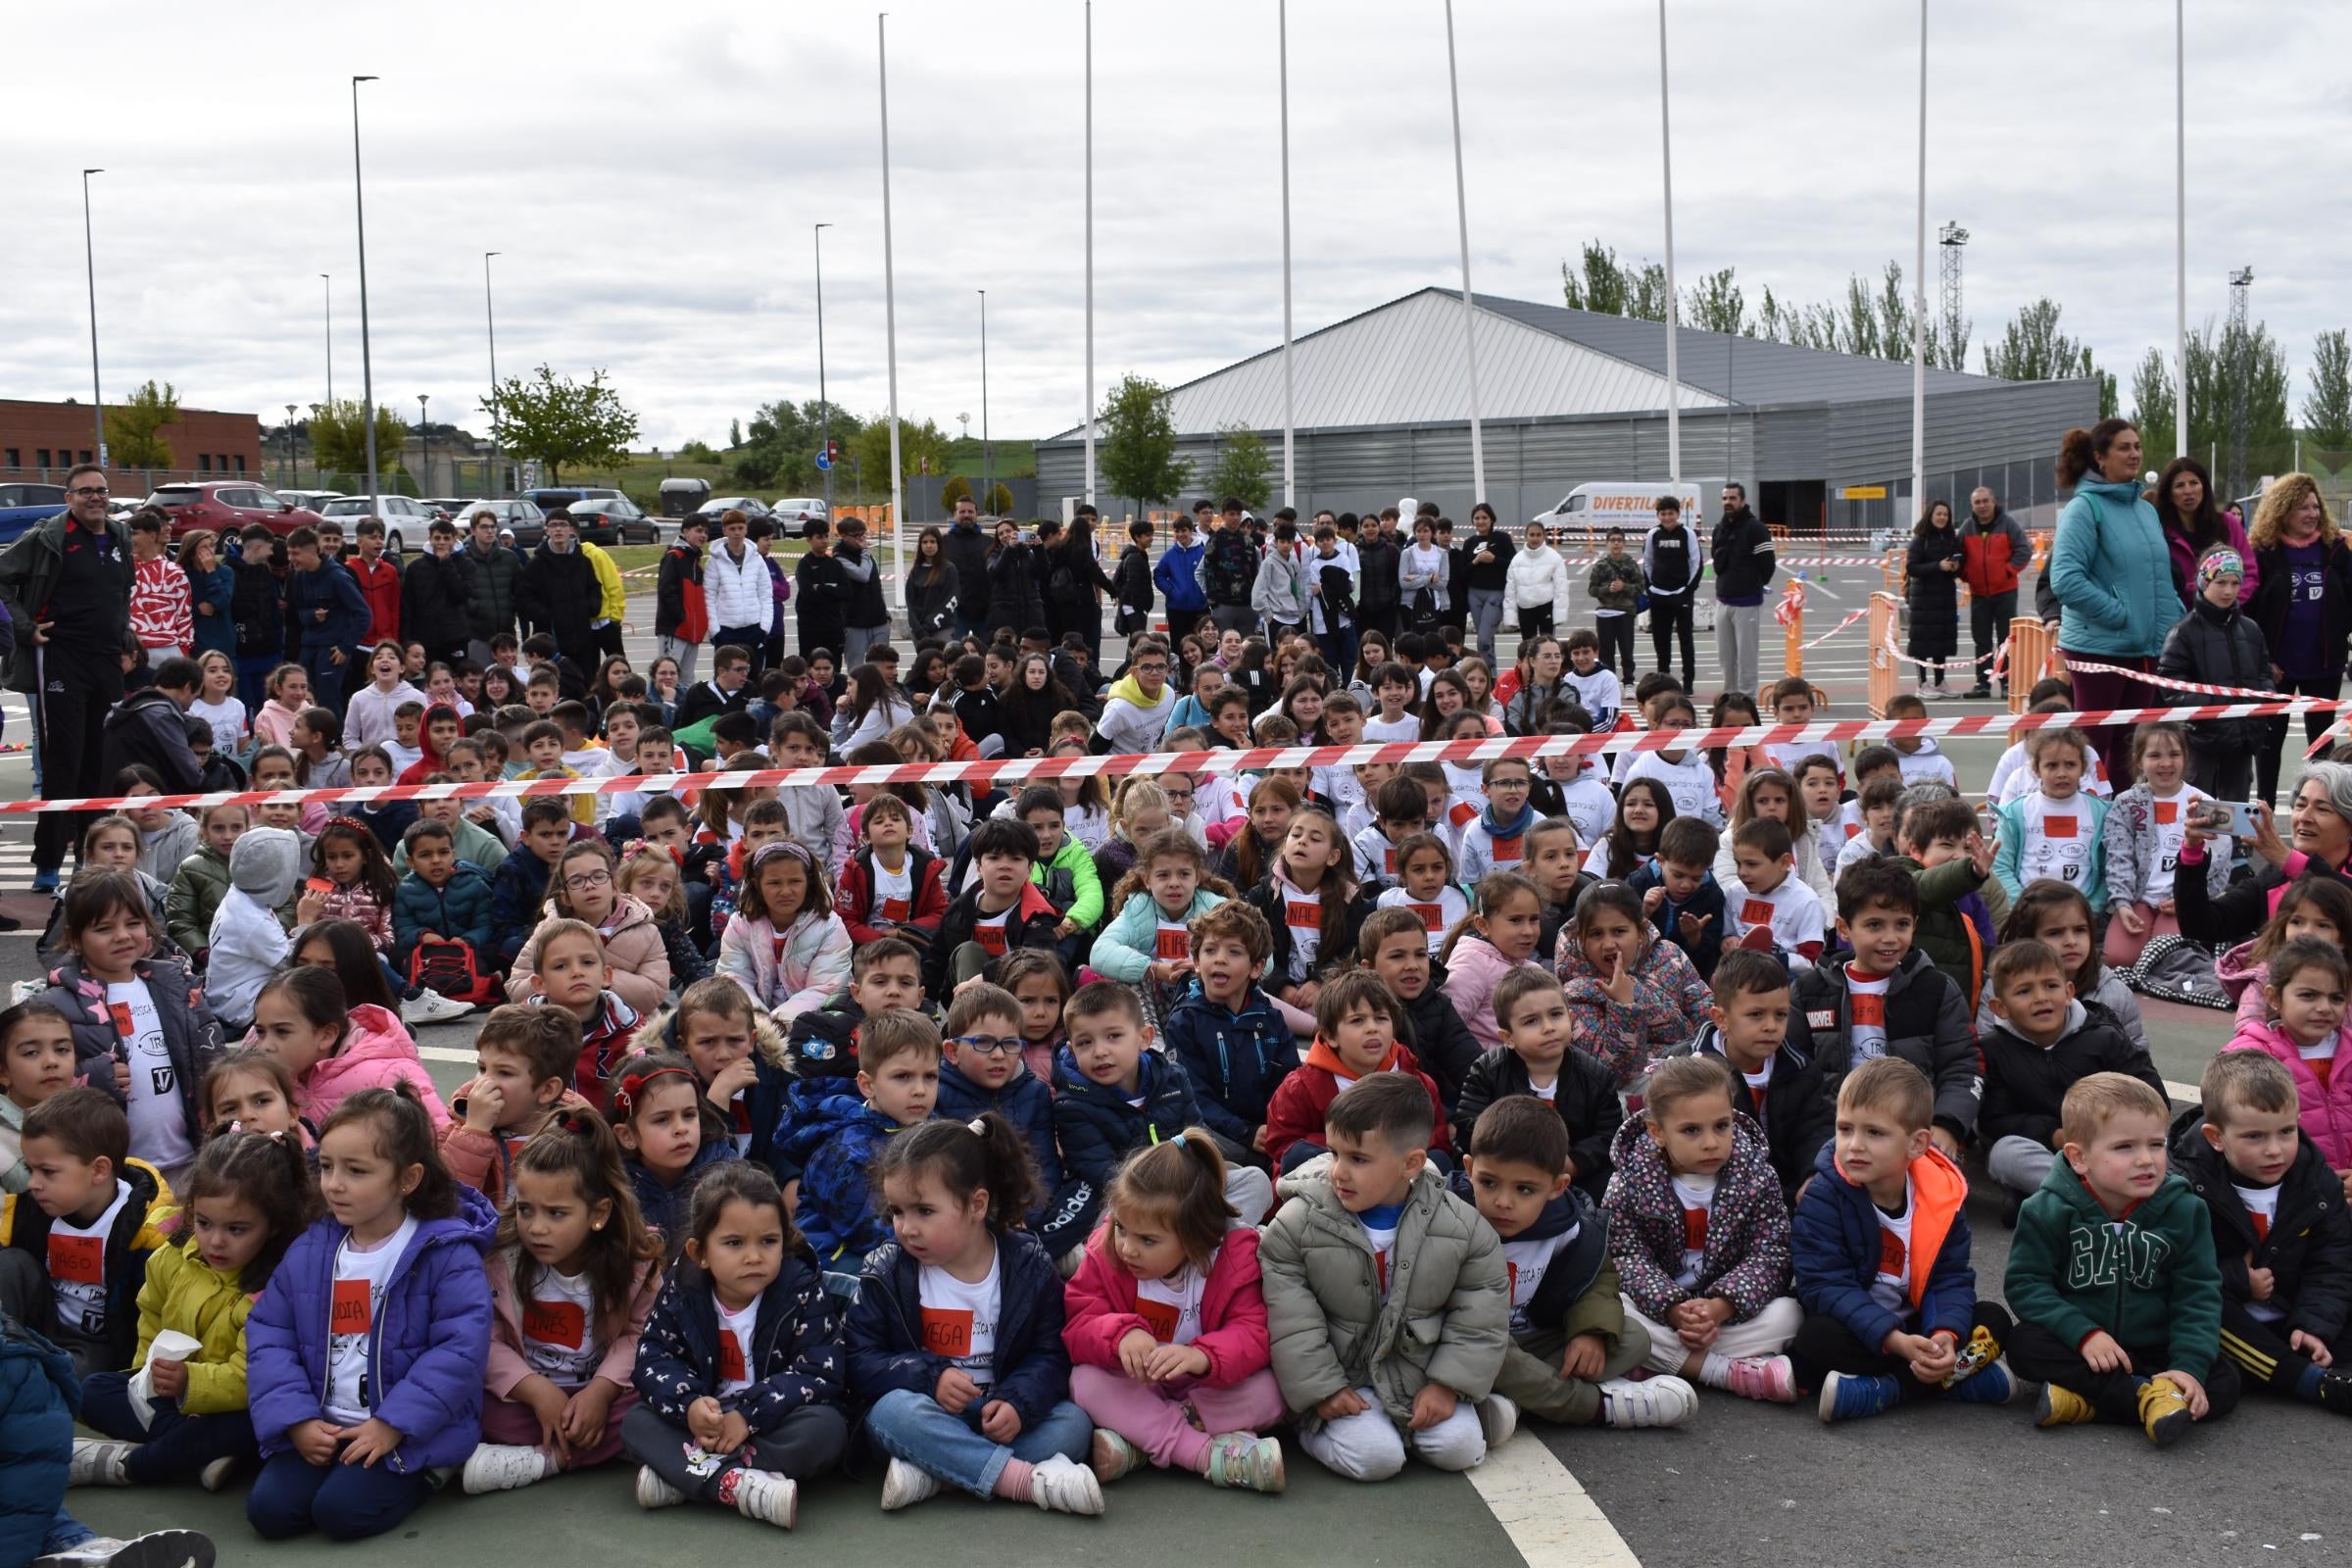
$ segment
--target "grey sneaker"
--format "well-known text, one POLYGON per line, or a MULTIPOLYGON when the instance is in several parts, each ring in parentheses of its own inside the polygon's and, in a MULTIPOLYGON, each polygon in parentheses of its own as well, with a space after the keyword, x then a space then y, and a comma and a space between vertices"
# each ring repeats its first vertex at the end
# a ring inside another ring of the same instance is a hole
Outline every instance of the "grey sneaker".
POLYGON ((217 1493, 221 1491, 232 1477, 237 1467, 237 1455, 224 1455, 206 1464, 200 1473, 200 1483, 205 1491, 217 1493))
POLYGON ((745 1468, 736 1473, 735 1505, 743 1517, 768 1523, 789 1532, 797 1521, 797 1484, 791 1479, 778 1473, 745 1468))
POLYGON ((120 1487, 129 1485, 124 1466, 127 1456, 137 1446, 128 1442, 77 1439, 73 1443, 67 1485, 120 1487))
POLYGON ((466 1494, 479 1494, 524 1487, 546 1478, 553 1468, 543 1451, 534 1446, 483 1443, 477 1446, 463 1467, 462 1486, 466 1494))
POLYGON ((1281 1494, 1286 1484, 1283 1454, 1277 1440, 1240 1431, 1213 1438, 1206 1478, 1212 1486, 1227 1489, 1248 1490, 1263 1494, 1281 1494))
POLYGON ((1491 1450, 1508 1442, 1515 1432, 1519 1414, 1517 1403, 1498 1394, 1491 1394, 1488 1397, 1477 1402, 1476 1409, 1487 1446, 1491 1450))
POLYGON ((688 1500, 686 1494, 668 1483, 651 1468, 640 1466, 635 1483, 635 1500, 640 1508, 649 1511, 682 1504, 688 1500))
POLYGON ((1100 1483, 1093 1469, 1056 1454, 1033 1467, 1033 1499, 1040 1510, 1097 1517, 1104 1512, 1104 1504, 1100 1483))

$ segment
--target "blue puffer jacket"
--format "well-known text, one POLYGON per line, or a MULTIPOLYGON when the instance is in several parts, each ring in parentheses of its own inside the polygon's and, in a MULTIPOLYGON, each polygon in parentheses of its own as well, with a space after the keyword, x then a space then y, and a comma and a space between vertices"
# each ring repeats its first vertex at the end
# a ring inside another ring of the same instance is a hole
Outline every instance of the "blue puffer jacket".
POLYGON ((1196 978, 1163 1021, 1162 1044, 1184 1067, 1195 1088, 1203 1124, 1211 1130, 1247 1148, 1266 1118, 1268 1104, 1279 1083, 1300 1064, 1293 1031, 1258 986, 1250 986, 1244 1009, 1238 1013, 1205 998, 1196 978))
POLYGON ((1019 1130, 1028 1142, 1039 1173, 1039 1202, 1030 1215, 1030 1226, 1046 1244, 1049 1253, 1056 1257, 1083 1243, 1090 1232, 1100 1203, 1094 1188, 1081 1178, 1066 1177, 1056 1145, 1053 1119, 1053 1095, 1046 1084, 1025 1069, 994 1093, 977 1085, 951 1061, 942 1061, 935 1115, 945 1119, 967 1122, 987 1111, 996 1111, 1019 1130))
POLYGON ((2137 482, 2112 483, 2086 475, 2059 515, 2049 563, 2050 579, 2061 608, 2061 646, 2068 652, 2096 656, 2154 659, 2161 653, 2168 628, 2180 617, 2180 601, 2173 586, 2169 549, 2154 507, 2141 499, 2137 482))
POLYGON ((12 1317, 0 1316, 0 1563, 10 1567, 30 1562, 38 1553, 64 1500, 79 1392, 69 1355, 12 1317))
POLYGON ((1948 1329, 1965 1345, 1972 1329, 1977 1299, 1976 1279, 1971 1261, 1971 1231, 1963 1208, 1968 1184, 1956 1166, 1933 1147, 1911 1164, 1912 1248, 1905 1263, 1907 1311, 1890 1310, 1871 1293, 1882 1258, 1882 1230, 1868 1189, 1849 1182, 1838 1168, 1834 1142, 1819 1150, 1814 1177, 1791 1217, 1793 1291, 1808 1312, 1836 1317, 1862 1345, 1877 1348, 1915 1311, 1918 1318, 1908 1331, 1926 1335, 1948 1329), (1932 1260, 1922 1278, 1919 1253, 1932 1250, 1932 1260))
MULTIPOLYGON (((380 1395, 372 1412, 405 1436, 387 1462, 397 1473, 412 1474, 464 1463, 481 1440, 483 1371, 492 1333, 493 1307, 483 1261, 495 1239, 498 1212, 478 1192, 460 1185, 460 1211, 452 1218, 422 1221, 388 1281, 374 1320, 369 1383, 380 1395)), ((331 1219, 321 1219, 294 1240, 247 1322, 249 1406, 263 1457, 289 1450, 288 1428, 322 1415, 327 1387, 328 1324, 337 1250, 349 1232, 331 1219)))
MULTIPOLYGON (((1069 1362, 1062 1339, 1065 1287, 1041 1243, 1025 1231, 999 1234, 1000 1310, 994 1352, 994 1378, 981 1402, 965 1412, 973 1420, 987 1401, 1004 1400, 1020 1415, 1023 1431, 1032 1430, 1068 1396, 1069 1362)), ((920 1321, 919 1265, 893 1241, 867 1255, 857 1299, 850 1310, 847 1327, 851 1393, 860 1407, 869 1406, 884 1395, 902 1389, 931 1397, 951 1359, 923 1349, 920 1321)))
MULTIPOLYGON (((662 1235, 668 1254, 674 1259, 680 1252, 692 1195, 702 1176, 713 1165, 739 1156, 731 1139, 707 1133, 708 1141, 702 1147, 674 1186, 664 1186, 657 1176, 633 1157, 626 1162, 634 1195, 647 1226, 662 1235)), ((713 1118, 706 1117, 706 1127, 713 1125, 713 1118)))
POLYGON ((490 876, 470 861, 459 860, 449 881, 436 890, 413 871, 403 877, 396 888, 393 912, 395 939, 392 961, 404 974, 418 938, 425 930, 469 944, 485 966, 495 961, 491 954, 493 888, 490 876))
POLYGON ((1080 1070, 1066 1046, 1055 1055, 1054 1120, 1067 1172, 1103 1191, 1123 1159, 1133 1151, 1170 1139, 1189 1126, 1201 1123, 1200 1104, 1184 1066, 1173 1058, 1147 1049, 1139 1061, 1140 1106, 1132 1106, 1117 1087, 1097 1085, 1080 1070))
POLYGON ((859 1258, 892 1238, 891 1228, 879 1212, 870 1177, 871 1165, 891 1136, 902 1128, 857 1095, 853 1080, 822 1080, 850 1085, 849 1092, 825 1095, 809 1102, 795 1102, 796 1122, 781 1142, 781 1152, 802 1171, 795 1223, 827 1268, 848 1271, 859 1258))
POLYGON ((773 1430, 798 1408, 845 1405, 846 1363, 839 1307, 825 1292, 815 1258, 804 1248, 787 1255, 775 1281, 762 1293, 746 1368, 751 1387, 722 1396, 717 1306, 711 1279, 700 1266, 683 1261, 672 1267, 640 1336, 633 1385, 648 1407, 677 1427, 687 1425, 686 1408, 703 1396, 718 1397, 724 1410, 741 1412, 755 1437, 773 1430))

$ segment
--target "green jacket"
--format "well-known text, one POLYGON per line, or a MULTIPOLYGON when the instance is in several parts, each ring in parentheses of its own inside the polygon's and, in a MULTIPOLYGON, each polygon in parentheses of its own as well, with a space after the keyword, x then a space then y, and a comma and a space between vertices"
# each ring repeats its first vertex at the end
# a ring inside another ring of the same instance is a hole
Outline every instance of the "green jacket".
POLYGON ((1629 612, 1635 611, 1640 597, 1646 592, 1646 580, 1640 558, 1630 553, 1620 560, 1604 555, 1592 565, 1588 575, 1587 589, 1601 609, 1629 612))
POLYGON ((166 931, 173 944, 192 956, 209 949, 213 918, 230 886, 228 859, 205 843, 181 860, 169 888, 166 906, 166 931))
POLYGON ((1898 857, 1894 863, 1912 874, 1917 884, 1920 906, 1912 944, 1960 988, 1964 998, 1977 996, 1982 988, 1984 964, 1988 961, 1991 944, 1972 948, 1968 917, 1958 906, 1971 893, 1982 893, 1995 930, 2007 913, 2009 899, 1998 879, 1989 875, 1981 878, 1965 856, 1929 869, 1914 858, 1898 857))
POLYGON ((1032 880, 1081 932, 1092 932, 1102 924, 1105 910, 1105 891, 1092 854, 1074 835, 1065 832, 1054 856, 1033 865, 1032 880), (1067 873, 1069 899, 1065 906, 1054 884, 1054 872, 1067 873))
MULTIPOLYGON (((38 611, 49 602, 63 564, 63 540, 70 512, 62 512, 30 528, 0 553, 0 605, 14 621, 15 641, 6 665, 6 684, 9 689, 30 694, 36 686, 36 665, 33 630, 38 611)), ((106 525, 122 562, 131 560, 130 529, 126 521, 111 521, 106 525)))
POLYGON ((1278 1189, 1286 1201, 1264 1232, 1259 1254, 1273 1369, 1288 1408, 1304 1413, 1343 1389, 1373 1388, 1390 1417, 1402 1427, 1423 1385, 1435 1382, 1473 1402, 1489 1395, 1509 1342, 1509 1281, 1499 1240, 1472 1205, 1447 1193, 1444 1179, 1425 1165, 1408 1192, 1391 1258, 1390 1289, 1383 1297, 1370 1245, 1360 1222, 1333 1197, 1323 1172, 1329 1156, 1322 1154, 1282 1179, 1278 1189))
POLYGON ((2003 1285, 2007 1302, 2020 1319, 2035 1322, 2070 1346, 2078 1346, 2094 1331, 2104 1330, 2135 1355, 2135 1369, 2146 1375, 2171 1367, 2204 1380, 2218 1352, 2222 1310, 2221 1276, 2213 1249, 2208 1208, 2179 1174, 2168 1174, 2155 1194, 2120 1220, 2108 1214, 2062 1156, 2022 1208, 2003 1285), (2137 1366, 2138 1352, 2166 1346, 2163 1366, 2137 1366))

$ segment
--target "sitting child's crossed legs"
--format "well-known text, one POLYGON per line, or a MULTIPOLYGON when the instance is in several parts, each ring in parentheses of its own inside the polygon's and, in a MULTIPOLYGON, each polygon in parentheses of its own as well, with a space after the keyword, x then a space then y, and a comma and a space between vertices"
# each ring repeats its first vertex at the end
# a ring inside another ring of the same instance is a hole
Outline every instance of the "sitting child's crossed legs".
POLYGON ((1483 1460, 1487 1446, 1474 1403, 1461 1399, 1450 1418, 1419 1431, 1402 1431, 1383 1408, 1376 1391, 1367 1387, 1353 1391, 1367 1403, 1364 1411, 1333 1421, 1301 1424, 1298 1434, 1298 1445, 1315 1459, 1343 1477, 1362 1481, 1386 1480, 1402 1470, 1409 1441, 1410 1450, 1436 1469, 1465 1471, 1483 1460))
POLYGON ((1649 1338, 1629 1326, 1617 1346, 1607 1349, 1599 1378, 1562 1377, 1559 1369, 1569 1342, 1565 1333, 1557 1328, 1513 1337, 1494 1385, 1494 1392, 1514 1401, 1524 1414, 1566 1425, 1589 1425, 1598 1416, 1601 1398, 1598 1382, 1618 1378, 1643 1363, 1653 1349, 1649 1338))
MULTIPOLYGON (((1707 1353, 1733 1360, 1772 1356, 1786 1352, 1805 1317, 1800 1303, 1791 1297, 1774 1298, 1750 1320, 1723 1324, 1707 1353)), ((1629 1296, 1622 1298, 1630 1339, 1637 1328, 1646 1333, 1650 1345, 1644 1365, 1654 1372, 1681 1374, 1693 1358, 1673 1326, 1652 1320, 1641 1313, 1629 1296)))
POLYGON ((1150 1385, 1092 1365, 1075 1365, 1071 1372, 1071 1397, 1097 1425, 1114 1431, 1141 1449, 1156 1467, 1196 1471, 1204 1469, 1212 1438, 1240 1430, 1256 1434, 1280 1422, 1285 1411, 1280 1390, 1270 1369, 1261 1369, 1228 1389, 1200 1384, 1150 1385), (1185 1416, 1188 1403, 1200 1420, 1197 1429, 1185 1416))

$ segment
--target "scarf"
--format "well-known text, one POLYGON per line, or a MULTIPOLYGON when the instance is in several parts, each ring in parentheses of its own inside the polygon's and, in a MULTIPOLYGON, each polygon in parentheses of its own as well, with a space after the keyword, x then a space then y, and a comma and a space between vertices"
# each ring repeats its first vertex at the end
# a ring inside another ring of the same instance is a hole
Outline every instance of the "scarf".
POLYGON ((1481 824, 1493 840, 1514 839, 1522 837, 1533 824, 1537 814, 1532 800, 1524 803, 1520 811, 1509 824, 1500 823, 1495 816, 1491 802, 1479 818, 1481 824))

